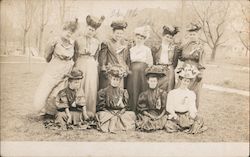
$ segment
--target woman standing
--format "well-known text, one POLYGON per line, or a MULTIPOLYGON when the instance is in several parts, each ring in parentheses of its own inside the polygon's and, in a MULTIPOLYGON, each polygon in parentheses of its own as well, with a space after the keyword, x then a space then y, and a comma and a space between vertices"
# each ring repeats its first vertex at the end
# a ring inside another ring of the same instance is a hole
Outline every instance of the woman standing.
POLYGON ((197 109, 199 106, 200 90, 202 86, 202 74, 204 69, 205 69, 203 61, 204 57, 204 50, 203 45, 199 40, 199 30, 202 28, 197 25, 192 23, 188 26, 187 31, 187 36, 186 34, 187 42, 188 43, 183 44, 182 49, 181 47, 182 52, 179 59, 184 62, 184 66, 186 64, 190 64, 196 67, 200 72, 191 83, 189 87, 189 89, 194 91, 196 94, 196 103, 197 109))
POLYGON ((176 27, 171 27, 163 26, 162 39, 162 43, 160 47, 152 49, 152 52, 154 60, 154 64, 158 65, 162 65, 163 67, 166 71, 167 72, 166 76, 165 76, 159 80, 159 88, 160 88, 167 91, 168 92, 174 88, 175 84, 175 73, 174 71, 177 65, 178 61, 178 49, 176 44, 175 44, 173 39, 174 37, 178 32, 178 28, 176 27))
POLYGON ((86 20, 87 26, 84 34, 77 39, 77 43, 79 44, 79 55, 75 65, 76 68, 81 70, 82 71, 84 76, 85 76, 82 80, 82 81, 81 85, 86 97, 86 108, 88 113, 92 115, 96 114, 96 104, 98 85, 98 52, 100 47, 100 43, 99 42, 95 37, 96 30, 101 26, 101 24, 105 18, 103 16, 99 19, 98 19, 89 15, 86 18, 86 20))
MULTIPOLYGON (((118 20, 112 22, 111 26, 113 30, 113 34, 111 38, 101 44, 100 56, 99 57, 100 71, 101 71, 99 79, 99 89, 102 89, 108 86, 109 82, 108 78, 107 77, 108 75, 106 71, 106 66, 111 65, 117 64, 122 66, 123 68, 127 70, 128 68, 127 64, 128 62, 128 44, 124 39, 124 30, 127 26, 127 22, 126 22, 122 20, 118 20)), ((120 87, 124 88, 124 79, 122 79, 120 86, 120 87)))
POLYGON ((63 26, 61 37, 54 40, 48 44, 45 50, 45 58, 48 63, 49 63, 44 73, 36 92, 34 99, 34 105, 36 109, 36 110, 40 112, 39 114, 42 115, 46 114, 46 108, 45 110, 46 101, 50 93, 57 84, 61 82, 61 80, 63 80, 64 75, 69 73, 70 72, 77 57, 77 51, 78 47, 76 42, 72 39, 72 35, 76 30, 78 25, 78 21, 76 18, 76 21, 66 22, 63 26))
POLYGON ((128 75, 127 82, 127 89, 129 93, 130 98, 129 100, 129 104, 132 110, 136 112, 136 106, 138 99, 140 93, 144 92, 147 88, 147 80, 145 74, 145 69, 149 66, 153 65, 153 59, 152 55, 151 50, 150 48, 144 45, 144 44, 147 38, 148 40, 149 34, 149 27, 145 26, 141 27, 139 27, 135 29, 134 34, 135 32, 135 43, 136 45, 130 49, 130 56, 129 56, 131 61, 130 64, 130 69, 131 73, 128 75))

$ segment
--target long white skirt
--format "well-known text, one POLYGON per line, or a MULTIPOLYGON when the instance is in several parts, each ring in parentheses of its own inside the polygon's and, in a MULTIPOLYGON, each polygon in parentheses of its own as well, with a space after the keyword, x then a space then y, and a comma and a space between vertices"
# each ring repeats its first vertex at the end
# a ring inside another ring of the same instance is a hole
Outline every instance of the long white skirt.
POLYGON ((82 71, 84 76, 84 77, 81 84, 83 90, 85 94, 86 104, 86 108, 87 112, 92 112, 90 113, 95 114, 96 112, 97 91, 98 89, 98 63, 94 58, 94 57, 89 56, 85 55, 87 56, 80 56, 77 61, 75 67, 82 71))
POLYGON ((70 73, 70 72, 72 69, 74 62, 71 60, 62 60, 54 57, 48 65, 41 79, 40 84, 39 84, 36 92, 35 95, 33 104, 36 111, 39 111, 45 107, 46 103, 46 101, 50 93, 56 85, 58 85, 63 79, 64 75, 70 73))

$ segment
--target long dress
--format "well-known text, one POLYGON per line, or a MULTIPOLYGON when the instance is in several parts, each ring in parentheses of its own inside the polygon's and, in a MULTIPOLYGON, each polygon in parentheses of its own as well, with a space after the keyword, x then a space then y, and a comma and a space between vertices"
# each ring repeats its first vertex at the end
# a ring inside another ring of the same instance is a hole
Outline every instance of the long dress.
MULTIPOLYGON (((99 56, 100 71, 99 84, 99 89, 101 89, 105 88, 109 85, 109 81, 107 77, 107 73, 101 70, 106 68, 105 67, 109 64, 112 65, 117 64, 122 66, 126 69, 128 69, 129 56, 128 49, 128 44, 127 42, 122 40, 121 42, 116 41, 116 40, 112 38, 106 41, 101 44, 101 48, 99 56)), ((124 86, 124 79, 122 79, 120 87, 123 88, 124 86)))
POLYGON ((144 110, 145 111, 154 116, 160 116, 165 109, 166 111, 166 105, 167 95, 166 91, 163 90, 159 88, 155 88, 157 89, 149 89, 146 91, 140 94, 138 101, 137 111, 140 113, 137 115, 138 119, 136 123, 136 127, 138 130, 145 131, 153 131, 157 130, 164 129, 165 125, 167 121, 167 116, 166 114, 161 117, 160 119, 156 120, 151 120, 151 118, 143 114, 144 110))
POLYGON ((66 47, 64 41, 63 42, 61 38, 58 38, 49 43, 46 48, 45 53, 45 58, 47 62, 49 62, 46 68, 39 84, 37 88, 37 90, 34 97, 34 101, 33 103, 36 110, 39 111, 44 110, 41 112, 47 112, 45 108, 46 108, 46 105, 47 99, 49 95, 56 85, 57 86, 63 79, 65 74, 69 74, 72 69, 75 59, 76 61, 76 56, 78 47, 76 42, 74 40, 70 40, 70 42, 66 47))
MULTIPOLYGON (((188 42, 188 43, 183 45, 181 49, 181 54, 179 59, 185 63, 183 64, 189 64, 193 65, 202 73, 205 68, 204 65, 203 61, 204 57, 204 51, 203 44, 202 44, 199 42, 188 42)), ((190 85, 189 89, 194 91, 196 94, 196 104, 197 108, 199 107, 200 93, 200 91, 202 87, 202 79, 199 79, 197 76, 192 82, 190 85)))
POLYGON ((130 58, 129 56, 131 62, 130 64, 130 68, 129 68, 131 72, 128 76, 127 79, 127 89, 129 93, 130 98, 129 101, 130 109, 133 109, 131 110, 136 111, 136 107, 139 95, 141 93, 147 90, 148 86, 147 81, 147 79, 145 75, 145 69, 150 66, 153 65, 153 59, 152 55, 151 50, 150 48, 144 45, 140 46, 136 46, 131 48, 130 51, 130 58))
POLYGON ((134 112, 130 111, 125 111, 124 113, 120 114, 119 113, 122 109, 126 109, 129 107, 128 102, 128 98, 129 98, 127 90, 119 87, 113 87, 109 85, 109 86, 104 89, 101 89, 98 93, 98 100, 97 109, 98 111, 96 115, 98 122, 98 129, 103 132, 110 132, 114 133, 120 131, 135 130, 135 124, 136 116, 134 112))
POLYGON ((76 63, 74 67, 75 67, 82 71, 84 77, 81 84, 83 90, 86 95, 86 108, 87 112, 91 112, 93 114, 97 113, 96 112, 96 102, 97 98, 98 82, 99 77, 98 76, 98 60, 99 42, 96 38, 92 38, 88 37, 84 35, 77 39, 77 43, 79 44, 79 50, 78 57, 76 63))
POLYGON ((196 98, 196 94, 192 91, 188 89, 184 89, 178 88, 169 92, 167 98, 167 110, 170 114, 169 116, 169 120, 167 122, 165 127, 166 131, 171 133, 172 132, 182 131, 193 134, 200 133, 206 130, 207 128, 204 124, 203 119, 199 116, 197 114, 197 110, 195 102, 196 98), (170 116, 176 114, 178 118, 174 119, 172 116, 171 118, 170 116))
POLYGON ((167 75, 159 79, 159 83, 158 84, 159 88, 160 88, 169 92, 170 90, 174 89, 175 85, 175 71, 174 71, 178 63, 178 58, 179 50, 176 44, 163 45, 163 44, 158 48, 152 48, 152 52, 155 66, 156 65, 162 65, 165 69, 167 73, 165 74, 167 75))

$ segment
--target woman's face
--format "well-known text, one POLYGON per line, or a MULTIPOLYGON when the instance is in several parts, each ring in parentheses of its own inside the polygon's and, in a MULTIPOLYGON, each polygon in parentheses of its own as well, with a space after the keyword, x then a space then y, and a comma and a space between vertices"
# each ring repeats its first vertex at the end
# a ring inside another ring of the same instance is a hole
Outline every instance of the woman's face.
POLYGON ((191 81, 190 79, 186 78, 182 78, 181 82, 181 86, 185 88, 187 88, 189 85, 191 81))
POLYGON ((110 83, 112 87, 118 87, 119 86, 122 79, 118 77, 110 76, 110 83))
POLYGON ((121 41, 119 40, 123 39, 124 35, 124 30, 120 29, 117 29, 113 31, 113 38, 117 41, 121 41))
POLYGON ((164 43, 169 43, 173 42, 173 36, 172 36, 168 34, 167 34, 165 35, 164 35, 162 39, 164 43))
POLYGON ((87 24, 86 31, 86 35, 90 37, 93 37, 96 33, 96 29, 88 25, 87 24))
POLYGON ((73 32, 69 30, 63 30, 62 33, 62 37, 69 40, 72 36, 73 34, 73 32))
POLYGON ((155 89, 156 88, 158 83, 158 79, 155 77, 149 77, 147 81, 149 85, 150 90, 151 89, 155 89))
POLYGON ((189 41, 198 41, 199 37, 198 32, 188 32, 187 37, 189 41))
POLYGON ((145 42, 145 37, 142 36, 137 34, 135 36, 135 43, 138 45, 144 44, 145 42))
POLYGON ((80 79, 78 80, 69 80, 69 88, 75 90, 80 88, 81 80, 80 79))

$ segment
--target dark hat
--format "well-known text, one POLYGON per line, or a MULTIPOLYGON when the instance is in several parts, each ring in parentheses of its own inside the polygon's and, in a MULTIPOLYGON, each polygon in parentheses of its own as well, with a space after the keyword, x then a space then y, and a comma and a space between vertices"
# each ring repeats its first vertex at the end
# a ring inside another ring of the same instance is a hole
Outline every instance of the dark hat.
POLYGON ((162 35, 164 35, 168 34, 172 36, 175 36, 179 31, 178 27, 174 26, 173 27, 169 26, 163 26, 163 31, 162 35))
POLYGON ((114 30, 117 29, 126 29, 126 28, 128 25, 126 21, 122 20, 115 20, 117 21, 113 21, 111 24, 111 26, 114 30))
POLYGON ((111 75, 112 76, 122 78, 126 77, 128 74, 125 68, 124 68, 120 65, 114 64, 116 65, 111 65, 110 63, 107 67, 107 73, 111 75))
POLYGON ((151 76, 162 77, 166 75, 166 71, 164 67, 160 65, 153 65, 149 67, 145 70, 145 74, 148 78, 149 77, 151 76))
POLYGON ((201 28, 198 24, 192 23, 190 23, 187 27, 187 31, 192 32, 198 32, 201 28))
POLYGON ((86 18, 86 21, 87 25, 88 25, 96 29, 100 27, 105 18, 104 16, 100 16, 102 17, 99 19, 93 16, 88 15, 86 18))
POLYGON ((66 74, 65 77, 68 77, 70 79, 76 79, 77 80, 78 79, 82 79, 83 77, 83 72, 82 71, 77 69, 73 69, 70 74, 66 74))
POLYGON ((75 21, 68 21, 63 24, 63 30, 70 30, 71 32, 75 32, 78 27, 78 20, 76 17, 75 21))

